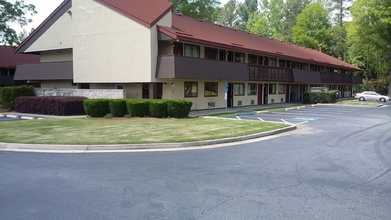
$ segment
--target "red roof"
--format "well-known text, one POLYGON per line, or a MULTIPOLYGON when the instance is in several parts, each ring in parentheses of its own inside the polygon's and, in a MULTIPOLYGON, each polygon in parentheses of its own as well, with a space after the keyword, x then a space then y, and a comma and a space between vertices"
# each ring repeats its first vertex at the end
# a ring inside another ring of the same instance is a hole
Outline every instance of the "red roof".
POLYGON ((234 50, 267 55, 274 57, 279 57, 296 61, 304 61, 310 63, 332 66, 357 71, 362 70, 352 65, 316 50, 311 49, 296 45, 264 37, 246 32, 199 20, 185 16, 173 13, 172 18, 172 28, 159 26, 159 31, 175 39, 209 45, 217 47, 230 48, 234 50))
POLYGON ((172 3, 166 0, 95 0, 98 2, 124 15, 149 28, 156 24, 161 18, 172 10, 172 3))
POLYGON ((17 65, 22 64, 28 64, 39 63, 40 61, 40 56, 35 55, 21 54, 17 54, 13 51, 15 51, 15 47, 5 46, 0 46, 0 68, 15 68, 17 65))

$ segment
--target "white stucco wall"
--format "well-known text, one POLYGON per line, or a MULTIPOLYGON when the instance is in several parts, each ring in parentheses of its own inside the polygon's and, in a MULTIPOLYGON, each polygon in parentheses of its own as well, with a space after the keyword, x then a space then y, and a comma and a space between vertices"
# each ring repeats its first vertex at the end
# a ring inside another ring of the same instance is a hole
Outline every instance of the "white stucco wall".
POLYGON ((44 51, 40 53, 40 62, 55 62, 68 61, 72 61, 73 57, 72 53, 72 49, 66 49, 64 50, 45 51, 44 51))
MULTIPOLYGON (((74 33, 73 38, 74 46, 73 50, 74 60, 74 81, 80 83, 118 83, 141 82, 151 82, 156 70, 156 61, 152 62, 152 52, 155 58, 157 54, 157 46, 152 50, 156 43, 151 45, 151 30, 113 10, 94 1, 88 0, 74 0, 72 9, 73 19, 73 27, 74 33)), ((156 27, 153 32, 156 36, 156 27)))
POLYGON ((73 44, 72 35, 72 16, 67 13, 65 13, 47 30, 28 48, 27 48, 25 52, 32 52, 52 50, 65 49, 72 48, 73 44))

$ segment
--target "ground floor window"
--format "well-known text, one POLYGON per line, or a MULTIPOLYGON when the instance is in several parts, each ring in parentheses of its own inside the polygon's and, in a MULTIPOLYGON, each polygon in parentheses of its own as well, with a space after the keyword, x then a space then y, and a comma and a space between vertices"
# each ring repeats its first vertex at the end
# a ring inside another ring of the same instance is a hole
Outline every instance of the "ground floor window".
POLYGON ((269 84, 269 94, 276 94, 276 84, 269 84))
POLYGON ((245 84, 243 83, 235 83, 234 86, 234 94, 238 96, 243 95, 244 95, 245 91, 245 84))
POLYGON ((218 83, 216 82, 205 82, 204 95, 206 97, 213 97, 218 96, 218 83))
POLYGON ((278 94, 285 94, 285 90, 286 86, 285 84, 279 84, 278 89, 278 94))
POLYGON ((196 82, 185 82, 184 85, 184 96, 187 97, 198 97, 198 83, 196 82))
POLYGON ((249 83, 248 86, 248 95, 256 95, 257 93, 257 84, 255 83, 249 83))

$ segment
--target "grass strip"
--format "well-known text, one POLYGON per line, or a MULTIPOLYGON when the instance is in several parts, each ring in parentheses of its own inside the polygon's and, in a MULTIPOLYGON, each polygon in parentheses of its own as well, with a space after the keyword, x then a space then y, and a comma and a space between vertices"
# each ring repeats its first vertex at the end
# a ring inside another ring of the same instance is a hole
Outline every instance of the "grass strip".
POLYGON ((155 143, 168 143, 189 142, 234 137, 258 133, 281 128, 288 126, 283 124, 266 122, 245 120, 230 120, 215 118, 164 119, 146 118, 114 118, 110 119, 98 118, 83 118, 81 119, 54 119, 32 120, 5 122, 0 123, 0 142, 13 143, 48 144, 87 145, 112 144, 132 144, 155 143))

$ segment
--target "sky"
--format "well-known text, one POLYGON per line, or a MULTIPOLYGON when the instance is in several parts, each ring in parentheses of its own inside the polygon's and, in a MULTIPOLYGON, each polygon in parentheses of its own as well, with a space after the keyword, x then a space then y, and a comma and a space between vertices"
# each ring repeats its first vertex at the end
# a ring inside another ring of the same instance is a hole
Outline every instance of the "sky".
MULTIPOLYGON (((39 26, 50 14, 52 12, 56 9, 56 7, 60 5, 63 1, 64 0, 24 0, 26 5, 27 4, 34 4, 38 13, 29 18, 31 18, 34 21, 27 26, 23 28, 24 29, 28 32, 33 28, 35 28, 39 26)), ((13 28, 19 32, 23 30, 18 26, 14 25, 13 25, 13 28)), ((220 5, 223 6, 229 0, 218 0, 220 1, 220 5)), ((8 1, 13 3, 16 1, 14 0, 10 0, 8 1)), ((242 2, 245 0, 239 0, 238 1, 242 2)))

